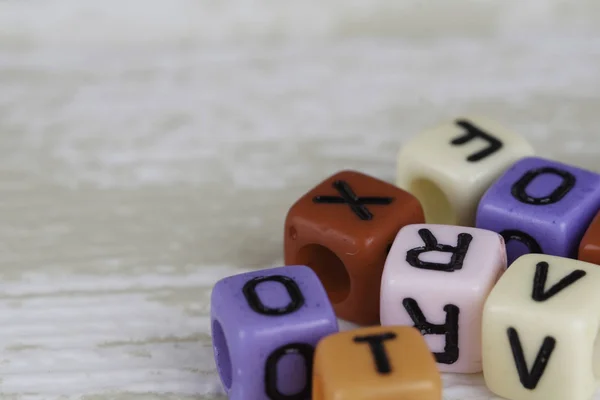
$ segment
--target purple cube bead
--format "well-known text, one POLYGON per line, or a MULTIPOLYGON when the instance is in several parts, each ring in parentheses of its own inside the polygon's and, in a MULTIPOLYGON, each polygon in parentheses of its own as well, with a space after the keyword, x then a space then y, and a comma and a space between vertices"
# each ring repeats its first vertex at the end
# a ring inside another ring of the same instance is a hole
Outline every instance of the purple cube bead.
POLYGON ((325 290, 315 273, 307 266, 288 266, 241 274, 220 280, 213 288, 211 299, 211 316, 213 344, 217 369, 230 400, 290 399, 295 400, 311 399, 312 368, 314 348, 321 339, 338 331, 337 320, 325 290))
POLYGON ((509 265, 520 256, 529 253, 536 253, 575 258, 580 240, 600 207, 600 175, 580 168, 541 158, 531 157, 518 161, 495 182, 484 195, 479 203, 475 227, 494 231, 502 235, 506 241, 508 261, 509 265))

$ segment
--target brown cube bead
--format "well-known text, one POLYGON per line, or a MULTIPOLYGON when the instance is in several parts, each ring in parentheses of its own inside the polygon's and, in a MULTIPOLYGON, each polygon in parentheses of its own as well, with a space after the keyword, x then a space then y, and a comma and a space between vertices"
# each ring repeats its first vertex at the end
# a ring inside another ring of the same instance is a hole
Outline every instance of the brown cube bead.
POLYGON ((342 171, 325 180, 298 200, 290 209, 286 218, 284 244, 286 265, 307 265, 315 271, 326 289, 338 317, 360 325, 379 324, 379 302, 382 271, 389 249, 400 228, 410 224, 424 223, 424 214, 419 201, 411 194, 391 184, 355 171, 342 171))
POLYGON ((600 213, 599 211, 589 226, 580 243, 578 257, 579 260, 600 265, 600 213))

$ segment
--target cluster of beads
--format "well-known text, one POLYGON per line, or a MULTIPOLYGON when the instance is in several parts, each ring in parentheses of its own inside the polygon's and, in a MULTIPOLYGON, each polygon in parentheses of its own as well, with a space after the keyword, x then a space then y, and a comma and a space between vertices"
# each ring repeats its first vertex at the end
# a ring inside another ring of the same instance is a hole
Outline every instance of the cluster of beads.
POLYGON ((401 399, 441 400, 442 394, 441 373, 483 373, 487 387, 497 395, 513 400, 587 400, 593 396, 600 371, 600 257, 600 174, 534 155, 533 149, 523 138, 484 118, 461 118, 417 135, 399 153, 396 186, 356 171, 340 171, 317 185, 291 206, 284 227, 285 266, 236 275, 220 280, 212 291, 211 318, 216 365, 226 392, 231 400, 315 400, 401 399), (356 328, 339 333, 338 318, 356 324, 356 328))

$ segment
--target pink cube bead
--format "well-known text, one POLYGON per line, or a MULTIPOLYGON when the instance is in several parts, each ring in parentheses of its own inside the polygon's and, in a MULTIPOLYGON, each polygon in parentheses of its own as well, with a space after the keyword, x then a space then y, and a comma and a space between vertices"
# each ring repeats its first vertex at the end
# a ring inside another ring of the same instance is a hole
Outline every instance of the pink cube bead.
POLYGON ((381 325, 405 325, 414 326, 421 331, 430 349, 435 355, 440 372, 475 373, 482 371, 481 340, 481 324, 483 305, 494 285, 506 269, 506 253, 504 241, 499 234, 487 230, 447 225, 418 224, 407 226, 400 230, 390 250, 384 269, 381 286, 381 325))

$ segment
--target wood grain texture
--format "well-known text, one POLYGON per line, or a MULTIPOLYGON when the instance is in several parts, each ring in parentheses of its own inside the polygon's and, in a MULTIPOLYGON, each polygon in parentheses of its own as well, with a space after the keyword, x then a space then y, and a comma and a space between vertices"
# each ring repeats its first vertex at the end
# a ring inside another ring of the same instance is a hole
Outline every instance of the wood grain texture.
MULTIPOLYGON (((593 2, 532 1, 427 3, 408 1, 390 3, 382 0, 277 2, 116 1, 92 2, 66 0, 53 2, 0 2, 0 323, 0 392, 5 399, 84 399, 88 400, 185 399, 223 399, 212 359, 208 318, 210 289, 217 279, 234 273, 282 264, 282 223, 291 202, 324 177, 342 168, 354 168, 393 182, 395 153, 416 132, 462 113, 477 113, 489 116, 528 138, 540 154, 599 171, 600 79, 599 3, 593 2)), ((494 398, 484 387, 481 376, 444 376, 446 400, 488 400, 494 398)))

